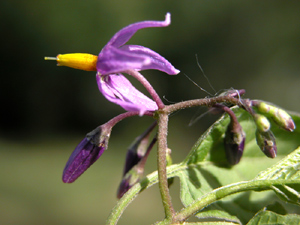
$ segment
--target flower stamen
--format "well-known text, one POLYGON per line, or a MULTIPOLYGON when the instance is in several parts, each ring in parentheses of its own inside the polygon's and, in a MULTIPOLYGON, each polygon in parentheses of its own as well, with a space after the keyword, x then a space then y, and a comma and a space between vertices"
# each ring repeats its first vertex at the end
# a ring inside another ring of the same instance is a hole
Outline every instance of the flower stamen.
POLYGON ((57 57, 46 57, 43 59, 48 60, 53 60, 57 61, 57 66, 65 66, 77 69, 88 71, 97 71, 96 67, 98 56, 86 53, 73 53, 69 54, 58 54, 57 57))

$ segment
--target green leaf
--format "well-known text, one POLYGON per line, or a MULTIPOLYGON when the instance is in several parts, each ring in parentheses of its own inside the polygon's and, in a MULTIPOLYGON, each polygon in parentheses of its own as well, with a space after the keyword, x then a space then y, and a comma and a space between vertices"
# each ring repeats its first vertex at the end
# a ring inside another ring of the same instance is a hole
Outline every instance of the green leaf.
MULTIPOLYGON (((255 134, 255 125, 251 117, 245 110, 238 108, 232 108, 236 115, 246 135, 246 143, 243 157, 238 165, 231 167, 226 161, 223 139, 229 120, 228 116, 224 115, 209 128, 196 143, 187 157, 183 162, 182 166, 185 165, 187 169, 180 171, 177 175, 179 176, 181 185, 181 200, 185 206, 190 204, 205 194, 210 192, 219 187, 233 183, 244 181, 251 180, 260 172, 271 166, 300 145, 300 130, 296 129, 293 133, 288 132, 280 128, 272 122, 272 131, 276 138, 278 154, 276 159, 267 158, 261 151, 256 143, 255 134)), ((273 198, 272 194, 252 194, 241 194, 226 198, 225 201, 219 201, 211 205, 196 215, 200 218, 214 218, 229 221, 246 223, 259 209, 272 202, 273 198)), ((289 197, 290 201, 295 202, 295 197, 299 191, 293 191, 292 188, 298 190, 298 188, 290 185, 279 187, 274 185, 273 188, 277 190, 277 195, 280 191, 283 193, 295 194, 289 197), (287 187, 290 191, 285 190, 287 187)), ((300 127, 300 117, 296 114, 292 114, 296 127, 300 127)))
POLYGON ((249 225, 292 225, 290 224, 296 225, 300 224, 300 215, 291 214, 287 215, 282 215, 269 211, 265 211, 263 210, 259 212, 246 224, 249 225))
POLYGON ((300 147, 282 160, 275 165, 260 173, 254 180, 282 180, 283 184, 281 185, 273 185, 272 188, 279 197, 285 201, 300 205, 300 147))
POLYGON ((260 180, 264 180, 268 179, 273 180, 277 179, 292 180, 299 180, 300 178, 300 148, 297 149, 275 165, 260 173, 255 177, 255 179, 260 180))

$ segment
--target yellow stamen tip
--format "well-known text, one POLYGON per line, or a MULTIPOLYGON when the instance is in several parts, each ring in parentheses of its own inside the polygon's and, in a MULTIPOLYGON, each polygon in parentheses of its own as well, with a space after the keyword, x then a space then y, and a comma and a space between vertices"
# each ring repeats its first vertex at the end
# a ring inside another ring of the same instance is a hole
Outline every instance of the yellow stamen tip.
POLYGON ((57 61, 57 58, 55 57, 44 57, 44 60, 52 60, 57 61))

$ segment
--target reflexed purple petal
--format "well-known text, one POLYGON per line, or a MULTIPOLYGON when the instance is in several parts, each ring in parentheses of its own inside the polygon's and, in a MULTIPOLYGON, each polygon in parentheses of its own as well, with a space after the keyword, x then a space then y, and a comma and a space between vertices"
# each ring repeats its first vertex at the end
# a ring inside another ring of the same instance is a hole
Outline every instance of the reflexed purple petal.
POLYGON ((158 108, 155 102, 136 89, 123 75, 119 74, 114 74, 103 76, 97 74, 96 78, 99 89, 102 94, 110 101, 121 106, 123 108, 128 111, 139 111, 141 116, 147 111, 154 111, 158 109, 158 108))
POLYGON ((170 62, 160 55, 152 50, 148 48, 142 46, 134 45, 126 45, 119 48, 112 47, 108 47, 102 50, 99 56, 97 63, 97 67, 98 71, 102 74, 108 74, 122 72, 129 69, 143 70, 150 69, 154 69, 162 71, 172 75, 178 74, 180 71, 174 68, 170 62))
POLYGON ((146 62, 140 69, 140 70, 153 69, 159 70, 168 73, 166 74, 174 75, 178 74, 180 71, 174 68, 174 66, 167 60, 159 54, 148 48, 142 46, 134 45, 126 45, 119 48, 125 51, 139 55, 144 55, 148 58, 146 62))
POLYGON ((101 156, 105 149, 103 146, 99 147, 93 144, 86 138, 85 137, 75 149, 71 155, 64 169, 63 174, 63 178, 62 178, 64 183, 71 183, 73 182, 86 170, 101 156))
POLYGON ((104 48, 105 48, 108 46, 120 47, 120 46, 124 44, 135 34, 137 30, 150 27, 164 27, 170 25, 171 22, 170 15, 171 17, 170 13, 167 13, 165 17, 165 21, 148 21, 138 22, 130 25, 122 29, 115 34, 107 44, 104 48))

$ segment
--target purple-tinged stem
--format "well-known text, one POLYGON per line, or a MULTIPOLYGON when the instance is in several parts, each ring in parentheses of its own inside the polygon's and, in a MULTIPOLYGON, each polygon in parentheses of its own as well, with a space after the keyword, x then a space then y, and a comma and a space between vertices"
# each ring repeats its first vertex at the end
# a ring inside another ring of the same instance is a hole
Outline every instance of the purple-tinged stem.
POLYGON ((148 81, 142 74, 135 70, 131 69, 132 70, 123 71, 126 73, 132 76, 138 80, 146 89, 152 97, 153 99, 156 103, 159 109, 161 109, 165 107, 165 106, 161 99, 150 83, 148 81))
MULTIPOLYGON (((106 125, 113 127, 116 124, 124 119, 128 117, 137 116, 135 115, 140 115, 138 111, 134 112, 126 112, 119 115, 113 118, 106 123, 106 125)), ((146 112, 142 115, 144 115, 148 116, 153 117, 154 113, 152 112, 146 112)))
POLYGON ((232 110, 228 107, 224 105, 218 103, 216 104, 212 107, 219 108, 225 112, 229 115, 232 121, 234 126, 237 124, 239 124, 238 120, 236 116, 232 110))
POLYGON ((190 100, 170 105, 165 107, 164 111, 168 113, 169 114, 181 109, 194 107, 199 106, 204 106, 211 107, 218 103, 228 103, 240 106, 241 107, 245 106, 244 105, 243 102, 239 99, 229 96, 219 96, 215 97, 209 98, 190 100))

